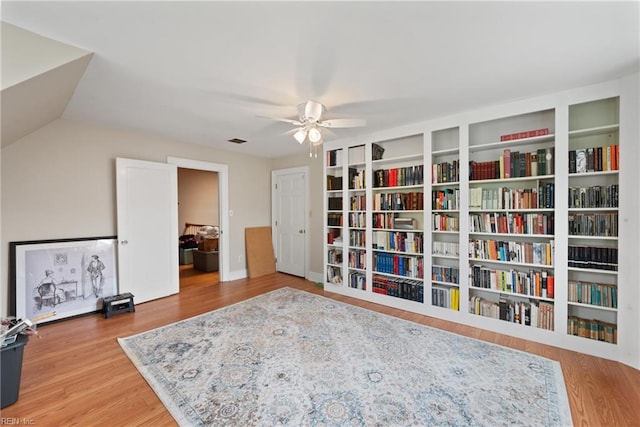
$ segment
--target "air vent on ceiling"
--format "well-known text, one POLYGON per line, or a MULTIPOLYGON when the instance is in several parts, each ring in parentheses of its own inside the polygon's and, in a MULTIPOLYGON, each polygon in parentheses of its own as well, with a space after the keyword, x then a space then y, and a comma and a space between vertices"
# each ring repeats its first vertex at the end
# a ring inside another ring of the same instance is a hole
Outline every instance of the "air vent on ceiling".
POLYGON ((239 144, 241 144, 246 142, 248 141, 241 139, 237 138, 233 138, 227 141, 234 143, 239 144))

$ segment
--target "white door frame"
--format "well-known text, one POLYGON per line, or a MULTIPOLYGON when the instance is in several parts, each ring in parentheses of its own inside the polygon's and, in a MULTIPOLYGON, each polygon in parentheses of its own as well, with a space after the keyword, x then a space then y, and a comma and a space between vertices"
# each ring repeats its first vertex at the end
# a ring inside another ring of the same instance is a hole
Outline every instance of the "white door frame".
POLYGON ((277 245, 277 228, 275 223, 277 216, 277 192, 275 188, 277 181, 278 175, 285 175, 295 173, 303 173, 305 181, 305 208, 304 223, 305 231, 304 235, 305 257, 304 276, 306 280, 309 275, 310 239, 309 238, 310 234, 309 230, 310 224, 309 218, 310 212, 310 191, 309 168, 308 166, 301 166, 292 168, 273 170, 272 173, 271 183, 272 193, 272 211, 271 215, 272 221, 272 230, 275 230, 272 234, 272 240, 275 253, 279 253, 277 245))
POLYGON ((219 252, 219 263, 220 267, 219 274, 219 280, 222 282, 230 279, 229 225, 229 190, 228 165, 197 160, 174 157, 168 156, 167 163, 175 165, 181 168, 217 172, 218 174, 218 181, 220 233, 219 244, 221 249, 219 252))

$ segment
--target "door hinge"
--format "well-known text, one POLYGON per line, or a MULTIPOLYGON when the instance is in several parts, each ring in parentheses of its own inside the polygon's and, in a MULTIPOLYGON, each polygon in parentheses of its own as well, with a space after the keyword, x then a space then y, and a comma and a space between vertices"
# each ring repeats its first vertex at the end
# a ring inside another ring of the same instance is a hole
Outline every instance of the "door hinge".
POLYGON ((275 222, 275 226, 277 227, 278 226, 278 222, 276 220, 275 222))

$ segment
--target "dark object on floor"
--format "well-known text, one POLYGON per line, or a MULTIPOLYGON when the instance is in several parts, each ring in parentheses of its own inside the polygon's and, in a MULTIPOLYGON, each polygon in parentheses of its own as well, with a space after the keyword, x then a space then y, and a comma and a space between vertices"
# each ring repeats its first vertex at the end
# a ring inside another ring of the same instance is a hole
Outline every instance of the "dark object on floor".
POLYGON ((209 251, 193 250, 193 269, 205 272, 209 272, 218 271, 219 267, 218 259, 219 255, 219 251, 209 251))
POLYGON ((135 312, 134 300, 134 296, 130 293, 124 293, 103 298, 103 306, 102 310, 105 318, 109 318, 115 314, 127 312, 135 312))
POLYGON ((14 403, 18 400, 20 387, 22 364, 23 354, 23 350, 28 341, 28 336, 23 334, 19 334, 15 342, 6 346, 1 349, 0 358, 0 372, 2 372, 1 380, 0 401, 0 408, 4 408, 14 403))

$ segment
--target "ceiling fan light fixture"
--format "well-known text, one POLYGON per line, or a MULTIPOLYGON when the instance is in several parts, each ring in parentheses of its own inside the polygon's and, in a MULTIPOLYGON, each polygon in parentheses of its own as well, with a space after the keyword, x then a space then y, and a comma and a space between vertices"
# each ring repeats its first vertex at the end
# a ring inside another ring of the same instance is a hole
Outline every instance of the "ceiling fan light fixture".
POLYGON ((313 127, 309 130, 308 134, 309 140, 313 143, 317 143, 321 140, 322 136, 320 131, 317 127, 313 127))
POLYGON ((305 140, 307 136, 307 131, 304 129, 299 129, 293 136, 299 144, 302 144, 305 140))

